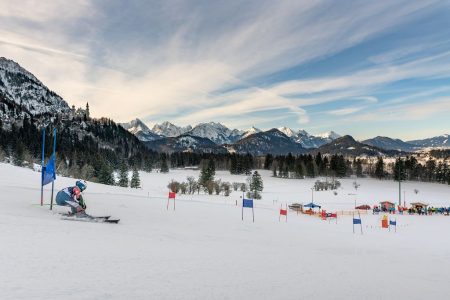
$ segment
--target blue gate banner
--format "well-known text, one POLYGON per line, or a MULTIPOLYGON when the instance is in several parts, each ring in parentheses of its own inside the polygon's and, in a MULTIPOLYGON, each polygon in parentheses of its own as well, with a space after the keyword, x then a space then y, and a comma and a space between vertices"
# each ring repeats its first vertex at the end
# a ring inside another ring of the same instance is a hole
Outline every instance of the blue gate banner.
POLYGON ((361 219, 357 219, 353 218, 353 224, 361 224, 361 219))
POLYGON ((253 199, 243 199, 243 207, 252 208, 253 208, 253 199))
POLYGON ((48 184, 49 183, 53 182, 56 178, 55 167, 55 155, 52 155, 48 162, 47 161, 47 165, 44 166, 42 170, 43 174, 42 183, 43 186, 48 184))

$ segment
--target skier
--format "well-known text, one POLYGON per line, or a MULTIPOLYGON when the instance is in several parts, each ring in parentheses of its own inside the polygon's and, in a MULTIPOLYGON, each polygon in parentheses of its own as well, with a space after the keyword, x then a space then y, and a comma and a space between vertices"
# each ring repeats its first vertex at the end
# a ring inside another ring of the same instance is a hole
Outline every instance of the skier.
POLYGON ((56 196, 56 203, 61 206, 70 206, 72 214, 81 214, 85 213, 86 206, 81 193, 87 188, 87 183, 83 180, 79 180, 75 182, 75 186, 67 187, 59 191, 56 196))

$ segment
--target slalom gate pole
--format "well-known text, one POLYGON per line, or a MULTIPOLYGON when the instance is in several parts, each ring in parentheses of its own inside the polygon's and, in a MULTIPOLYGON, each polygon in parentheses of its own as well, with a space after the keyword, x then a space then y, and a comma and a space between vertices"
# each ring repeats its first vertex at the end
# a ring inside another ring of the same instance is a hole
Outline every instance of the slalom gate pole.
POLYGON ((279 223, 281 220, 281 213, 280 213, 282 208, 282 204, 280 204, 280 208, 279 217, 279 223))
MULTIPOLYGON (((56 136, 57 132, 56 128, 54 128, 53 135, 54 140, 53 147, 53 156, 55 161, 55 165, 54 168, 55 168, 54 172, 56 173, 56 136)), ((53 207, 53 203, 54 187, 54 183, 55 177, 52 182, 51 200, 50 205, 50 209, 51 211, 53 207)))
POLYGON ((243 191, 242 199, 242 203, 241 207, 242 211, 242 222, 243 220, 243 213, 244 209, 243 211, 244 205, 244 193, 243 191))
POLYGON ((361 219, 359 211, 358 210, 358 214, 360 221, 361 234, 363 234, 362 222, 361 219))
POLYGON ((45 146, 45 127, 43 127, 42 134, 42 150, 41 167, 41 200, 40 205, 43 206, 43 189, 44 171, 44 164, 45 152, 44 154, 45 146))
POLYGON ((254 204, 252 204, 252 210, 253 220, 253 224, 255 220, 254 215, 254 204))
POLYGON ((353 229, 353 233, 355 233, 354 224, 354 214, 352 214, 352 219, 353 229))

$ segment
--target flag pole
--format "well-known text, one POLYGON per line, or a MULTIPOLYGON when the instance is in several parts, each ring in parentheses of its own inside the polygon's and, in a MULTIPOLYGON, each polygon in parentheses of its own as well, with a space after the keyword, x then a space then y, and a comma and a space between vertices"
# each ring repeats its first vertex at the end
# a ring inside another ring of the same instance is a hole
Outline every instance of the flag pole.
POLYGON ((355 233, 354 227, 355 223, 353 222, 355 222, 354 217, 354 213, 352 213, 352 219, 353 229, 353 233, 355 233))
POLYGON ((45 152, 44 154, 45 146, 45 127, 43 127, 42 134, 42 150, 41 167, 41 200, 40 205, 43 206, 43 188, 44 170, 44 162, 45 152))
MULTIPOLYGON (((54 128, 53 135, 54 140, 53 147, 53 157, 55 165, 54 168, 54 175, 56 172, 56 136, 57 132, 56 128, 54 128)), ((54 187, 54 182, 55 178, 53 178, 52 183, 51 199, 50 206, 50 210, 52 210, 53 205, 54 187)))
POLYGON ((363 234, 362 221, 361 220, 360 213, 358 210, 358 214, 360 221, 361 234, 363 234))
POLYGON ((242 222, 243 220, 243 215, 244 201, 244 193, 243 191, 242 200, 242 206, 241 204, 242 208, 241 206, 242 212, 242 222))

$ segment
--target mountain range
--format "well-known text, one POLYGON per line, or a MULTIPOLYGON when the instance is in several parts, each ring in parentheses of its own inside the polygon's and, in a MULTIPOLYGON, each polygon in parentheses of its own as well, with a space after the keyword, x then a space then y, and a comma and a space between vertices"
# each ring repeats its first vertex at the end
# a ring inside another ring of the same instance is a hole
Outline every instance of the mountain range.
MULTIPOLYGON (((359 142, 348 136, 341 136, 333 131, 318 135, 310 134, 303 129, 296 130, 286 127, 275 128, 264 131, 254 127, 247 130, 231 129, 220 123, 212 122, 183 127, 177 126, 167 121, 161 124, 156 124, 151 129, 138 118, 128 123, 120 124, 131 136, 124 138, 134 144, 129 138, 134 136, 149 149, 168 152, 181 151, 224 153, 230 152, 262 155, 267 153, 276 154, 284 154, 291 153, 296 154, 317 152, 326 153, 338 153, 350 155, 393 155, 403 152, 411 152, 427 148, 450 148, 450 142, 448 134, 421 140, 404 141, 387 137, 377 137, 359 142)), ((83 124, 83 120, 78 116, 76 121, 74 114, 65 100, 47 87, 31 73, 12 60, 0 57, 0 127, 7 130, 13 125, 20 126, 24 118, 33 119, 38 127, 50 121, 62 120, 64 128, 73 128, 73 132, 78 131, 78 137, 89 136, 95 138, 94 132, 100 131, 96 126, 105 127, 94 122, 83 124), (70 125, 71 121, 79 123, 70 125)), ((98 137, 97 142, 104 147, 112 149, 116 146, 113 141, 108 141, 98 137)))
POLYGON ((296 154, 321 152, 322 153, 352 155, 366 155, 370 156, 381 155, 394 155, 402 153, 417 151, 427 147, 450 147, 448 134, 423 140, 406 141, 379 136, 359 142, 347 135, 343 137, 333 131, 317 135, 313 135, 301 129, 295 130, 288 127, 275 128, 265 131, 253 127, 245 131, 228 128, 222 124, 214 122, 203 123, 193 126, 179 127, 167 121, 155 125, 150 130, 139 118, 121 125, 134 134, 150 148, 159 151, 184 151, 221 153, 225 152, 238 153, 251 153, 257 155, 261 155, 269 153, 276 155, 289 153, 296 154))
MULTIPOLYGON (((291 144, 288 148, 294 150, 295 153, 305 152, 305 149, 317 148, 339 137, 341 137, 333 131, 318 135, 312 135, 303 130, 293 130, 287 127, 282 127, 265 131, 253 127, 247 130, 230 129, 224 125, 216 122, 202 123, 193 126, 189 125, 185 127, 176 126, 170 122, 166 121, 161 124, 155 124, 152 129, 147 126, 139 119, 135 119, 128 123, 121 123, 123 127, 135 135, 153 149, 160 147, 167 138, 173 138, 191 136, 204 138, 208 139, 218 146, 222 146, 230 151, 240 152, 253 147, 244 145, 247 142, 255 146, 255 139, 266 142, 266 149, 272 148, 267 144, 273 139, 277 139, 276 143, 280 143, 286 145, 291 144), (283 134, 284 143, 279 140, 281 136, 277 132, 283 134), (246 139, 253 135, 257 135, 251 139, 246 139)), ((199 140, 196 140, 196 149, 199 150, 204 146, 209 147, 209 143, 203 143, 199 140)), ((170 139, 170 143, 175 143, 174 139, 170 139)), ((281 152, 273 148, 276 153, 281 152)), ((256 154, 261 151, 255 151, 256 154)), ((193 146, 193 143, 188 146, 193 146)))

